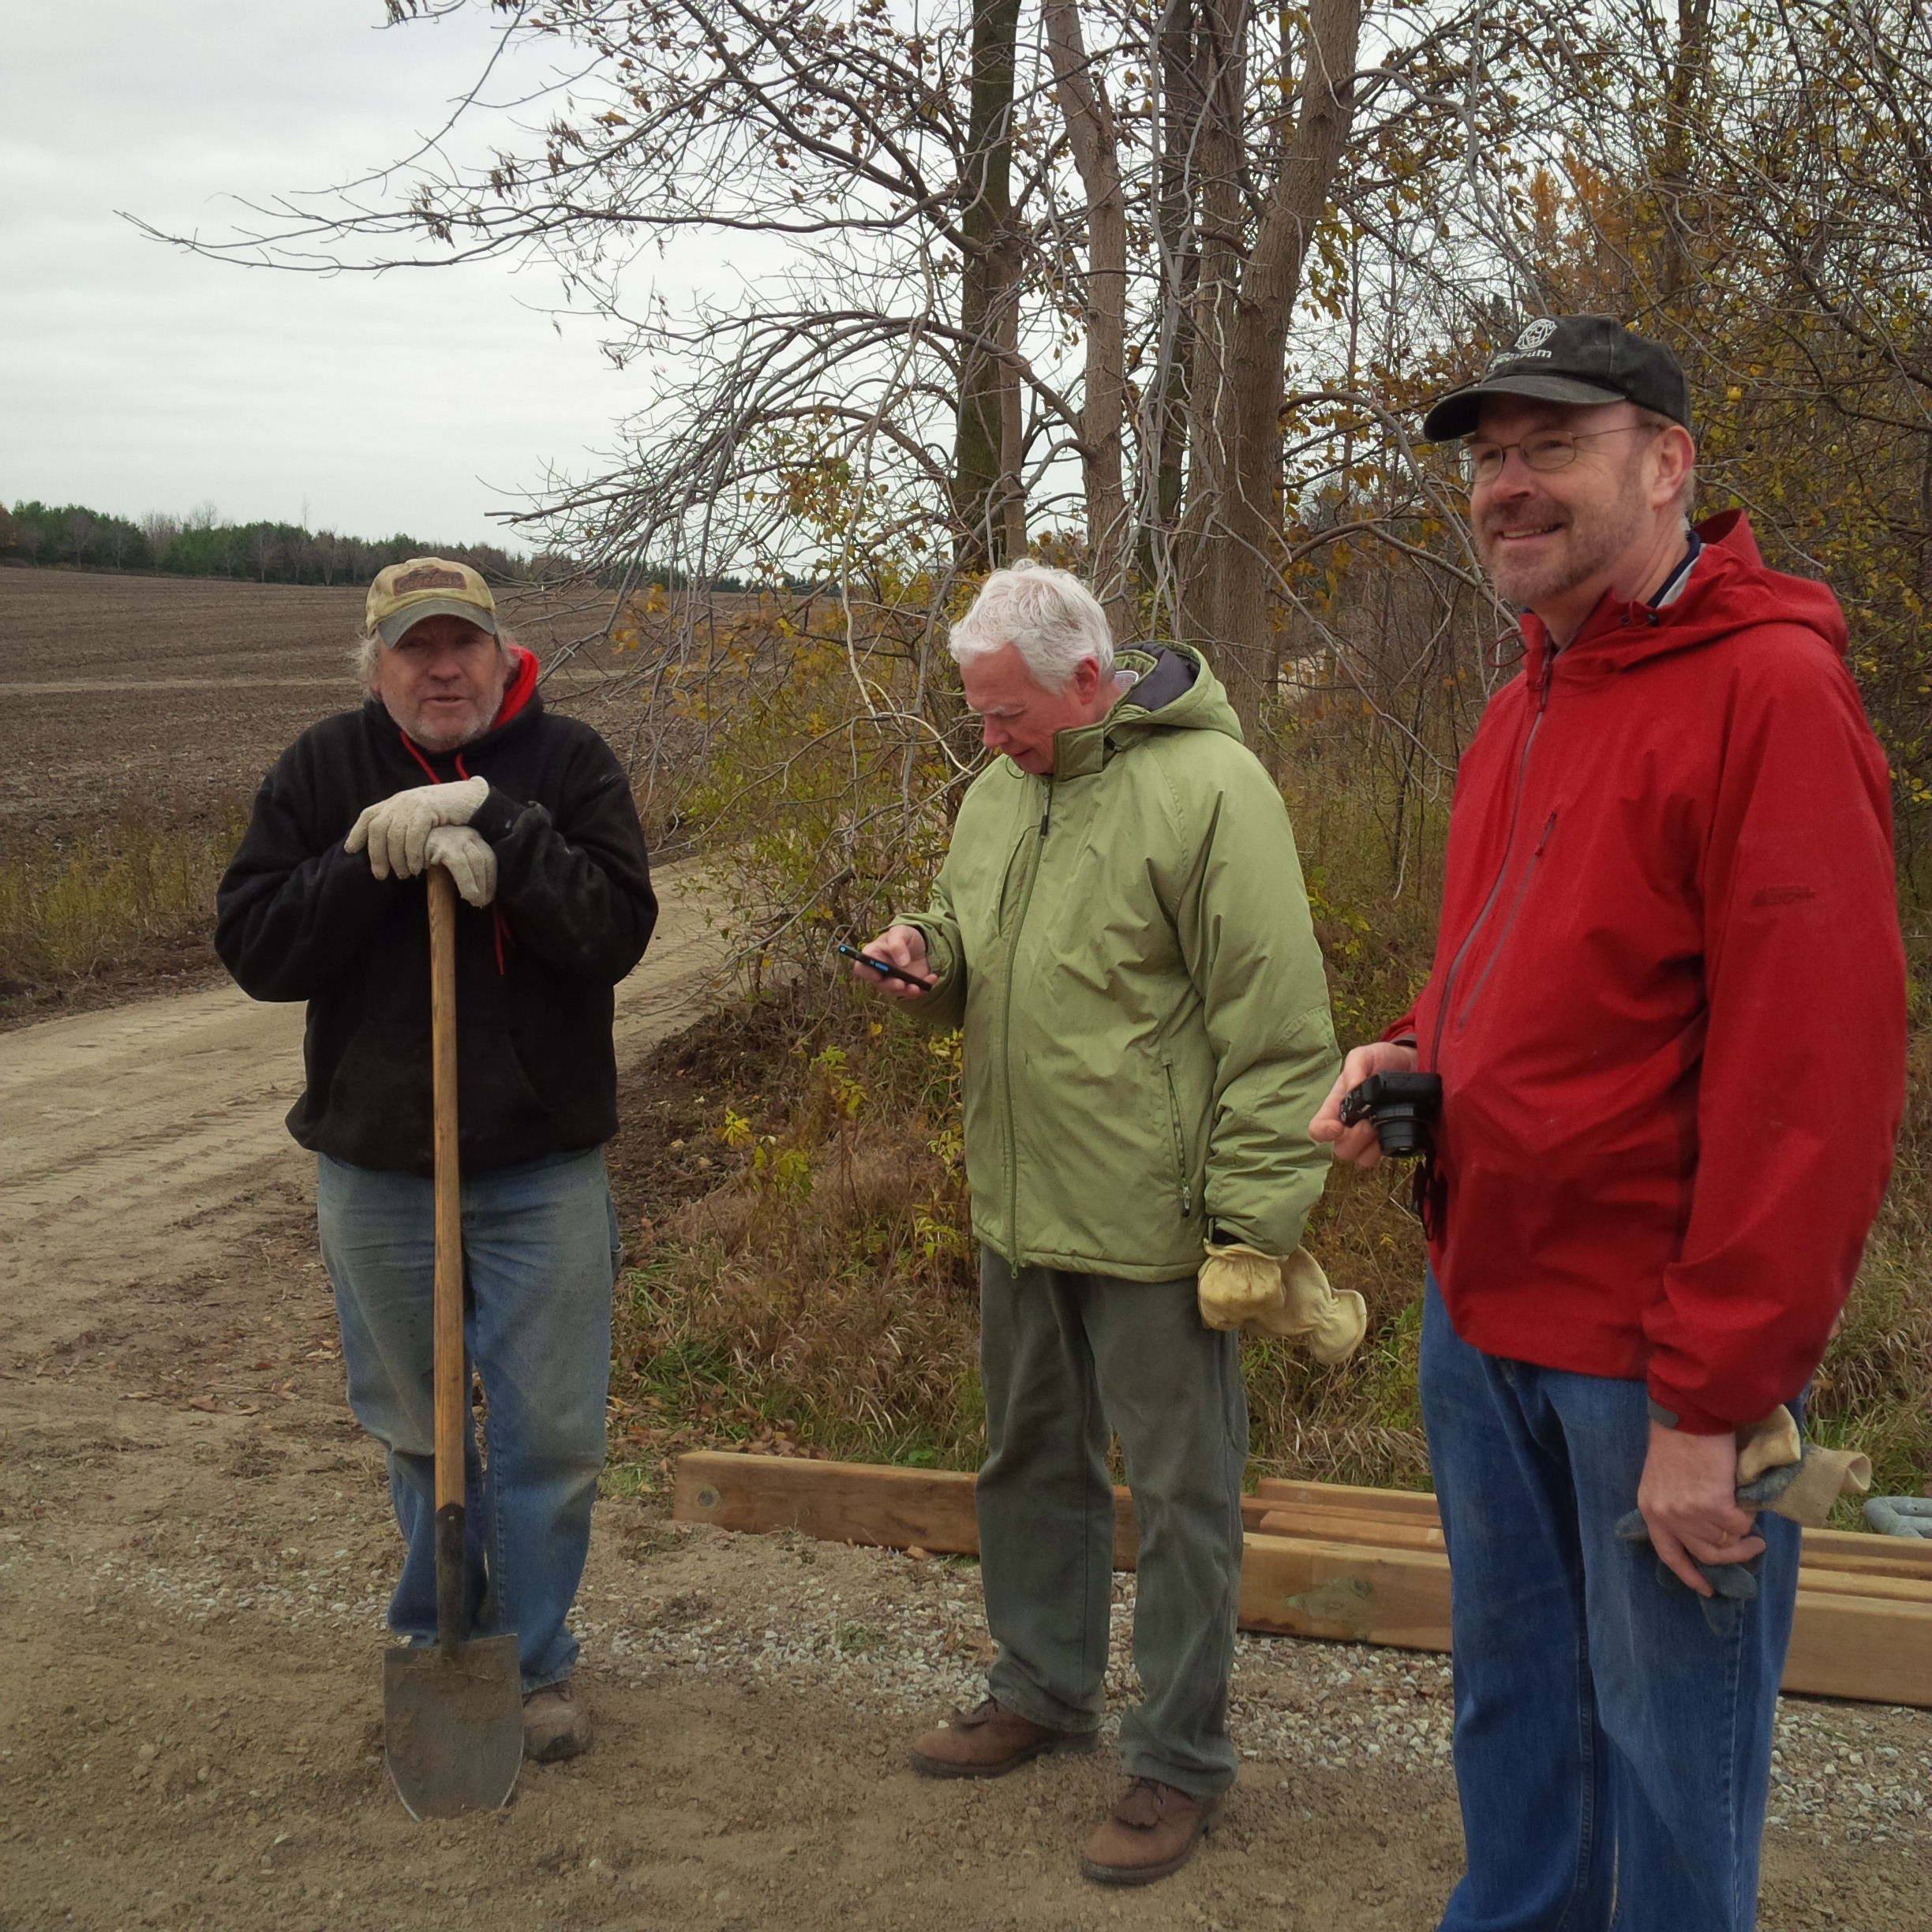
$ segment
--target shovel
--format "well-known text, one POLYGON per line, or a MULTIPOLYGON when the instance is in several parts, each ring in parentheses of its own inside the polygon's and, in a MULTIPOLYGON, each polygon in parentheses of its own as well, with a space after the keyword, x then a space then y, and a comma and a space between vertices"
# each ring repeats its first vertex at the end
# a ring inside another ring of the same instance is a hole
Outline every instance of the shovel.
POLYGON ((435 1443, 436 1559, 438 1639, 436 1645, 390 1648, 384 1657, 384 1733, 387 1765, 399 1795, 412 1818, 427 1819, 500 1808, 512 1794, 522 1761, 523 1736, 519 1644, 514 1634, 472 1639, 465 1604, 465 1428, 462 1256, 458 1135, 455 944, 455 890, 449 872, 439 864, 427 870, 431 945, 435 1227, 432 1368, 435 1443))

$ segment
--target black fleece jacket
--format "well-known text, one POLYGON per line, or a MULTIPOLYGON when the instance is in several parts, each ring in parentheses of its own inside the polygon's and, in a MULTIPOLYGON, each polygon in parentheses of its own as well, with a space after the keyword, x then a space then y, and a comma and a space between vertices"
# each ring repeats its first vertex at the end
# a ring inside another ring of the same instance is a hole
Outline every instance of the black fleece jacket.
POLYGON ((365 807, 429 781, 418 754, 440 781, 482 776, 491 788, 471 824, 495 850, 498 889, 492 908, 457 908, 459 1152, 466 1174, 601 1145, 616 1129, 612 989, 642 958, 657 915, 643 837, 625 774, 601 737, 582 721, 547 715, 534 689, 513 715, 453 755, 414 749, 378 699, 314 725, 285 751, 260 787, 250 825, 219 889, 216 949, 240 986, 262 1001, 306 1000, 305 1090, 286 1121, 301 1145, 365 1168, 432 1174, 429 967, 425 881, 376 880, 365 852, 346 853, 342 842, 365 807))

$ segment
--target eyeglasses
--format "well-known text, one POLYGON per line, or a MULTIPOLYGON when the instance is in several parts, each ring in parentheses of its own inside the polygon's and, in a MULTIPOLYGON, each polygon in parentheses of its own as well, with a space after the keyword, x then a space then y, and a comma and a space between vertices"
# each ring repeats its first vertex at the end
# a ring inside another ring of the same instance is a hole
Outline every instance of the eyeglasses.
POLYGON ((1577 460, 1580 444, 1601 437, 1638 430, 1653 430, 1655 426, 1646 423, 1630 423, 1595 432, 1575 432, 1556 431, 1540 432, 1511 444, 1466 441, 1461 451, 1460 466, 1466 483, 1488 483, 1502 474, 1511 450, 1519 451, 1525 466, 1533 471, 1548 472, 1563 469, 1577 460))

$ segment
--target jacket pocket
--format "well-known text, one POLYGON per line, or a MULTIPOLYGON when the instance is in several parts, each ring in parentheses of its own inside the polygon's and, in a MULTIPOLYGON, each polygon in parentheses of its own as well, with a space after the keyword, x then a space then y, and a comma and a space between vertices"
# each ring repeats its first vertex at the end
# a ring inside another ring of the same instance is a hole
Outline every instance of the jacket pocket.
POLYGON ((1003 935, 1013 923, 1020 890, 1020 882, 1026 875, 1026 855, 1035 838, 1031 820, 1006 856, 1006 869, 999 876, 999 899, 993 930, 1003 935))
POLYGON ((1176 1183, 1181 1219, 1192 1219, 1193 1204, 1191 1178, 1182 1115, 1179 1103, 1171 1056, 1163 1058, 1163 1071, 1169 1114, 1176 1183))

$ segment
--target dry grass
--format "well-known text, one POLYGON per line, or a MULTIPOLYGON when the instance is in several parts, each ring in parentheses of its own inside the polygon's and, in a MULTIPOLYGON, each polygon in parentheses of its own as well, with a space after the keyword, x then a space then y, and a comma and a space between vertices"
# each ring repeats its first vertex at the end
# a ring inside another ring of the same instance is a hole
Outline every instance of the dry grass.
POLYGON ((215 889, 243 826, 238 810, 217 830, 159 829, 144 815, 130 812, 104 832, 0 860, 0 999, 21 1005, 52 990, 189 953, 206 955, 213 925, 215 889))
POLYGON ((727 1099, 710 1130, 732 1170, 719 1188, 670 1214, 620 1296, 616 1348, 618 1412, 636 1448, 661 1455, 685 1439, 737 1441, 871 1458, 965 1467, 977 1459, 983 1425, 975 1371, 976 1289, 959 1162, 957 1043, 882 1025, 841 988, 812 1006, 796 993, 774 996, 795 1007, 794 1044, 781 1066, 766 1066, 762 1118, 743 1095, 727 1099))

